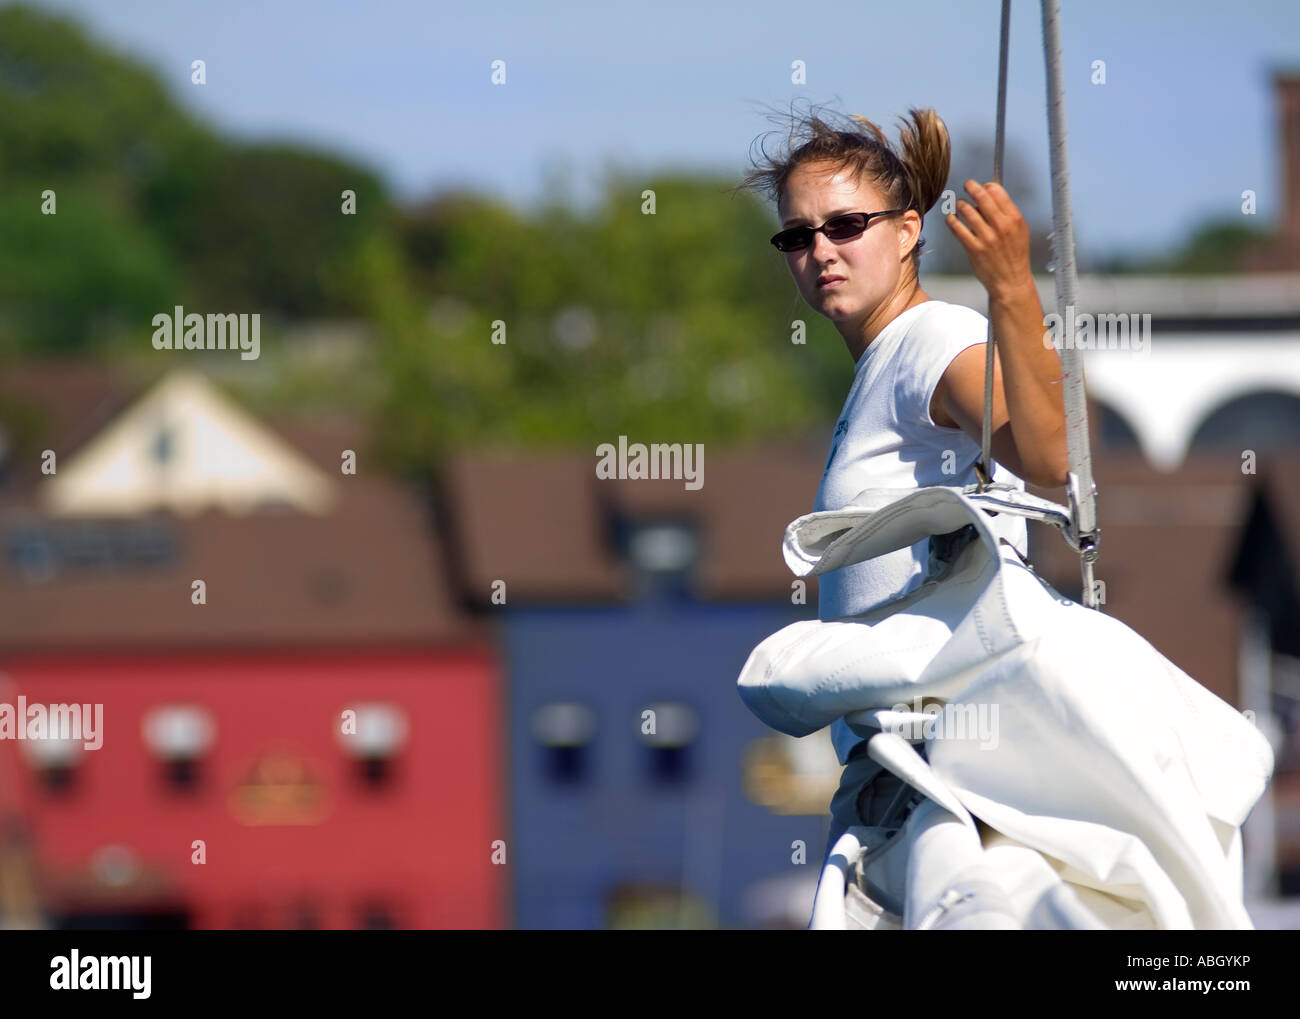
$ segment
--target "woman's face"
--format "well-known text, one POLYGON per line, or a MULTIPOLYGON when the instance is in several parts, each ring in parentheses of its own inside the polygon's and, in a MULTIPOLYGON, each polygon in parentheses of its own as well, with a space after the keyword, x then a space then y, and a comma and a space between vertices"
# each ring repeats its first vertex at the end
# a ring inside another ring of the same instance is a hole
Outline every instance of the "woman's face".
MULTIPOLYGON (((785 253, 787 265, 805 302, 833 321, 857 321, 869 315, 898 290, 915 232, 913 225, 917 217, 910 215, 873 218, 860 236, 841 242, 830 241, 823 233, 815 233, 812 245, 799 251, 785 253), (820 277, 843 277, 843 281, 822 286, 820 277)), ((855 178, 849 169, 836 171, 833 163, 810 163, 801 165, 791 174, 779 209, 782 229, 800 225, 816 227, 845 212, 877 212, 891 207, 872 183, 855 178)))

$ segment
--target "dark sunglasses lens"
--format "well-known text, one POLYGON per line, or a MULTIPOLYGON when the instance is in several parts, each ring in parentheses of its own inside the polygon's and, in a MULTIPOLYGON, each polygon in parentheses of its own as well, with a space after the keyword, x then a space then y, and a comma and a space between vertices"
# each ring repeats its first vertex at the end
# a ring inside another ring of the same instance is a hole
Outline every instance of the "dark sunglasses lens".
POLYGON ((775 243, 779 250, 785 252, 801 250, 809 245, 812 237, 812 229, 805 228, 795 228, 783 232, 777 235, 775 243))
POLYGON ((825 231, 828 237, 833 240, 846 240, 857 236, 864 231, 866 224, 866 218, 860 214, 851 214, 828 221, 825 225, 825 231))
MULTIPOLYGON (((866 228, 868 219, 864 214, 855 213, 835 218, 824 224, 824 232, 829 239, 836 241, 851 239, 861 234, 866 228)), ((811 245, 815 231, 808 227, 800 227, 781 232, 775 239, 775 244, 780 251, 787 252, 801 250, 811 245)))

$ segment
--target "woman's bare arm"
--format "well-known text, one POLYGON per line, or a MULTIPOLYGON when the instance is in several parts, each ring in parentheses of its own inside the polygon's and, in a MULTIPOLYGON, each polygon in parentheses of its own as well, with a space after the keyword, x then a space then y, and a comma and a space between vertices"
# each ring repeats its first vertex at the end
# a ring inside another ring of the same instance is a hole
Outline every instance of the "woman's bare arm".
MULTIPOLYGON (((1030 268, 1028 226, 1004 189, 994 182, 984 187, 969 179, 964 186, 980 205, 978 209, 963 200, 956 205, 963 218, 950 214, 946 221, 968 253, 974 271, 990 295, 990 319, 996 339, 992 433, 992 457, 1029 482, 1044 487, 1065 486, 1068 464, 1060 359, 1054 348, 1044 344, 1045 329, 1041 305, 1030 268)), ((984 402, 985 348, 977 346, 966 349, 954 359, 938 385, 930 412, 937 424, 960 428, 977 442, 981 442, 984 402)))

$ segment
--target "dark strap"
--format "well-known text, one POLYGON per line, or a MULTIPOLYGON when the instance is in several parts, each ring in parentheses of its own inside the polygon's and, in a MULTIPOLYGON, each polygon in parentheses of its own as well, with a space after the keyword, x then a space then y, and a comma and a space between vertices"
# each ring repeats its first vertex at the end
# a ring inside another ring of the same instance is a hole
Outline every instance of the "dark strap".
POLYGON ((1020 551, 1014 544, 1004 537, 999 537, 1000 544, 1004 544, 1011 548, 1021 560, 1030 570, 1034 569, 1032 564, 1020 551))

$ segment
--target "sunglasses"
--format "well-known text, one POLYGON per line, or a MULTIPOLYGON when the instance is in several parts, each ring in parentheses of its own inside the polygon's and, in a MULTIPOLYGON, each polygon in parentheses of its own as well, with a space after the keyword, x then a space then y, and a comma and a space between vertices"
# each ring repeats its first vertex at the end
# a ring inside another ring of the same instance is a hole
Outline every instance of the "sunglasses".
POLYGON ((815 233, 822 232, 832 241, 839 242, 857 237, 863 233, 873 218, 906 211, 905 208, 868 213, 851 213, 832 218, 820 227, 814 228, 806 226, 795 227, 779 232, 769 240, 779 251, 786 252, 800 251, 812 245, 815 233))

